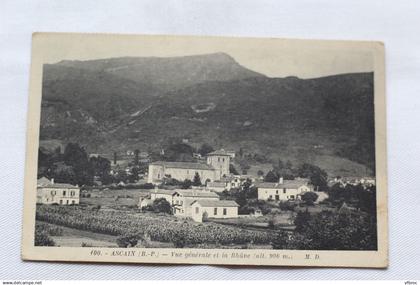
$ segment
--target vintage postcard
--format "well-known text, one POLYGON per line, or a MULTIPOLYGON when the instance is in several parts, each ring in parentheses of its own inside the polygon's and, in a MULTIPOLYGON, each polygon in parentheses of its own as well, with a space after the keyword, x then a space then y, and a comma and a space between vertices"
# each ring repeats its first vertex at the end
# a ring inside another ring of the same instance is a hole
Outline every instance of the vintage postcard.
POLYGON ((106 262, 296 266, 386 267, 388 263, 387 192, 384 47, 380 42, 302 40, 214 37, 87 34, 35 33, 33 37, 27 142, 22 253, 23 260, 106 262))

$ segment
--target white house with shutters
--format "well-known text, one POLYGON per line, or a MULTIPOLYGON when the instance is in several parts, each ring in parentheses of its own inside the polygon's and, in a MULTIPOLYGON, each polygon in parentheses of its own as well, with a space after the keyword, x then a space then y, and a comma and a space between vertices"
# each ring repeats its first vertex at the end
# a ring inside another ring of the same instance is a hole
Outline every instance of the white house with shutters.
POLYGON ((203 217, 212 218, 221 218, 219 219, 228 218, 238 218, 238 205, 235 201, 227 200, 195 200, 191 205, 191 217, 194 221, 201 222, 203 221, 203 217))
POLYGON ((53 178, 50 180, 44 177, 37 180, 37 203, 42 204, 49 204, 70 205, 79 204, 80 188, 77 186, 65 183, 55 183, 53 178))
POLYGON ((258 194, 258 200, 269 200, 278 201, 297 200, 306 192, 313 191, 313 187, 309 183, 309 179, 298 178, 294 180, 284 180, 280 177, 279 182, 273 183, 269 182, 265 182, 257 184, 258 194))

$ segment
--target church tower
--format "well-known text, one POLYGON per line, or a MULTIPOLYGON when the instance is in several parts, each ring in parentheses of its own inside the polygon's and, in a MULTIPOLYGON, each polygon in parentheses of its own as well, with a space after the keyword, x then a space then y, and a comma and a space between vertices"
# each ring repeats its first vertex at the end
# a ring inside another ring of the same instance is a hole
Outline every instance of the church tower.
POLYGON ((223 177, 229 175, 230 171, 229 172, 230 160, 231 156, 225 151, 222 149, 207 154, 207 164, 211 166, 220 172, 220 178, 219 176, 217 180, 219 180, 223 177))

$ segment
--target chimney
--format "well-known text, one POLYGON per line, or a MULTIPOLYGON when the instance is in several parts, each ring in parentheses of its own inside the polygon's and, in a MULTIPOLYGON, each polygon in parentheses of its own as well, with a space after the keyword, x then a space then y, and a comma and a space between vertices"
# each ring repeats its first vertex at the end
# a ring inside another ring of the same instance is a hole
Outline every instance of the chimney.
POLYGON ((280 177, 279 180, 279 184, 283 184, 283 177, 280 177))
POLYGON ((51 179, 51 184, 54 184, 54 178, 51 179))

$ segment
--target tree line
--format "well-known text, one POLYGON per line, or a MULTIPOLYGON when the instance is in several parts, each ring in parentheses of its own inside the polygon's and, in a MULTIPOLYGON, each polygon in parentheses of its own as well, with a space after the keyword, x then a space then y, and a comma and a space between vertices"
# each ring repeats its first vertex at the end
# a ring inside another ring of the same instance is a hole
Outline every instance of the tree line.
POLYGON ((85 149, 76 143, 68 143, 62 153, 60 148, 58 148, 52 153, 39 149, 38 156, 38 177, 44 176, 48 178, 54 178, 56 182, 67 183, 75 185, 86 185, 90 186, 94 184, 94 178, 98 177, 103 184, 108 184, 112 182, 114 178, 110 175, 111 165, 109 160, 103 157, 89 157, 85 149))

